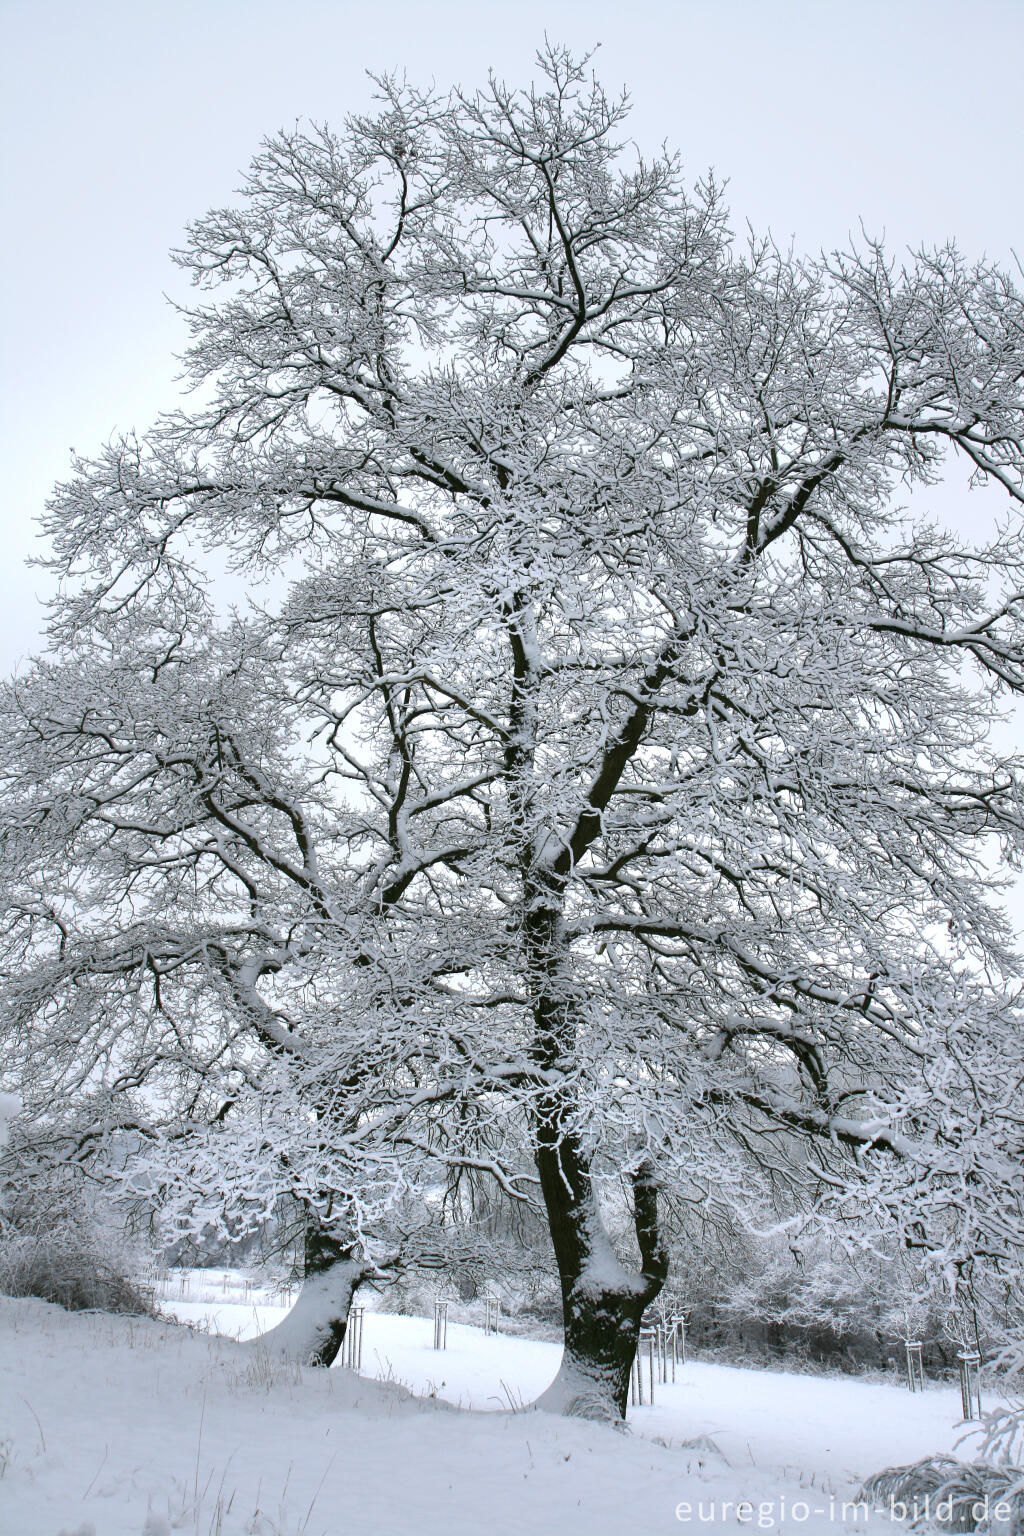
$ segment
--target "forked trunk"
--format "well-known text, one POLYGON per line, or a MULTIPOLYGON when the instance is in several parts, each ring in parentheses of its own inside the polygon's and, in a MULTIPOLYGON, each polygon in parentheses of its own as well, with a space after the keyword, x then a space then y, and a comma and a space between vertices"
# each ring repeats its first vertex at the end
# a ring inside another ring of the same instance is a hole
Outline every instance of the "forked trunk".
POLYGON ((661 1289, 667 1272, 667 1259, 658 1239, 655 1184, 649 1167, 634 1176, 634 1217, 642 1260, 641 1272, 630 1271, 618 1260, 602 1220, 591 1177, 576 1140, 570 1135, 555 1136, 549 1127, 542 1127, 537 1161, 561 1283, 564 1331, 563 1355, 556 1378, 536 1402, 539 1408, 572 1416, 615 1421, 626 1417, 631 1367, 636 1353, 642 1314, 661 1289))
POLYGON ((296 1301, 282 1322, 254 1341, 255 1347, 276 1355, 283 1355, 309 1366, 331 1366, 344 1343, 353 1294, 368 1271, 364 1260, 356 1257, 356 1244, 332 1238, 311 1222, 307 1228, 304 1245, 304 1278, 296 1301))
MULTIPOLYGON (((663 1287, 668 1267, 667 1255, 660 1240, 654 1170, 646 1158, 632 1175, 635 1229, 641 1261, 640 1272, 628 1270, 617 1257, 603 1221, 590 1163, 577 1131, 579 1105, 564 1084, 537 1098, 535 1128, 535 1158, 560 1280, 563 1311, 563 1356, 555 1380, 537 1400, 537 1407, 568 1415, 614 1421, 626 1418, 630 1378, 643 1312, 663 1287)), ((527 873, 524 927, 532 981, 537 987, 533 1055, 538 1067, 559 1079, 564 1060, 573 1058, 579 1025, 572 1003, 573 983, 561 929, 559 877, 550 872, 543 878, 527 873)))

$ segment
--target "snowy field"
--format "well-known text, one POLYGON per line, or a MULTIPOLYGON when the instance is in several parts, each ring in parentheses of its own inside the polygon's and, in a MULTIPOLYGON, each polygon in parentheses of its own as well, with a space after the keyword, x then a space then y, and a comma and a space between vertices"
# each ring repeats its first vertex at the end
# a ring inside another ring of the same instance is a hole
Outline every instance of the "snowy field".
POLYGON ((630 1410, 631 1435, 533 1412, 512 1412, 546 1386, 558 1364, 558 1345, 498 1336, 452 1322, 445 1352, 432 1350, 432 1320, 366 1312, 362 1376, 343 1369, 299 1372, 270 1363, 248 1339, 284 1315, 265 1293, 214 1273, 171 1286, 164 1311, 218 1331, 207 1336, 173 1324, 68 1314, 39 1302, 0 1299, 0 1363, 3 1409, 0 1433, 0 1532, 7 1536, 162 1536, 178 1530, 198 1536, 422 1536, 499 1536, 554 1532, 561 1536, 643 1536, 696 1526, 824 1532, 889 1527, 884 1517, 841 1508, 863 1476, 890 1464, 953 1448, 960 1434, 958 1393, 942 1386, 913 1397, 901 1386, 691 1363, 679 1369, 676 1384, 656 1387, 655 1405, 630 1410))

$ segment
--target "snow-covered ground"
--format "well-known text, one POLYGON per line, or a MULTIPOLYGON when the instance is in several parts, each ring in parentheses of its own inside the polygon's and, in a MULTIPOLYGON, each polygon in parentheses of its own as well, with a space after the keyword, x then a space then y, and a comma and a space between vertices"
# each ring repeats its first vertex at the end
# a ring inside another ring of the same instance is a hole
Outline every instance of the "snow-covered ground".
MULTIPOLYGON (((677 1370, 675 1384, 655 1384, 655 1405, 630 1408, 630 1424, 637 1434, 675 1443, 701 1435, 711 1436, 731 1465, 808 1466, 835 1478, 861 1478, 885 1465, 911 1461, 936 1450, 951 1451, 964 1432, 958 1387, 933 1385, 923 1394, 911 1396, 904 1385, 777 1371, 758 1371, 691 1361, 677 1370)), ((361 1373, 372 1378, 396 1381, 418 1395, 435 1395, 461 1407, 484 1411, 527 1405, 553 1379, 560 1355, 560 1345, 504 1336, 485 1336, 481 1329, 449 1322, 447 1350, 433 1350, 433 1320, 366 1310, 361 1373)), ((251 1339, 279 1322, 288 1308, 240 1275, 186 1270, 175 1283, 164 1288, 161 1306, 177 1318, 234 1338, 251 1339)))
MULTIPOLYGON (((862 1476, 888 1465, 955 1446, 958 1394, 944 1386, 913 1396, 900 1386, 690 1363, 678 1370, 676 1384, 656 1387, 654 1406, 631 1409, 632 1435, 534 1412, 509 1412, 544 1388, 557 1366, 558 1346, 450 1324, 447 1351, 433 1351, 431 1320, 366 1312, 362 1377, 343 1369, 298 1372, 271 1363, 253 1346, 163 1323, 68 1314, 38 1302, 0 1299, 0 1533, 14 1536, 166 1536, 177 1529, 198 1536, 468 1536, 645 1536, 696 1526, 818 1532, 865 1529, 863 1512, 841 1509, 862 1476)), ((236 1277, 176 1281, 164 1308, 226 1334, 251 1336, 280 1319, 284 1309, 236 1277)))

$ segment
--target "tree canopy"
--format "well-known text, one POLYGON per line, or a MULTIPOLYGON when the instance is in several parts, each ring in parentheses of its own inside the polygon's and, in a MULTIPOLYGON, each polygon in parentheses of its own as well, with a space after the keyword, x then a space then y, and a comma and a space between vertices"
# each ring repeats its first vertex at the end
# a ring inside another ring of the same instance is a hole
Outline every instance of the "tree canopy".
POLYGON ((985 1248, 1004 1261, 1019 1237, 1003 1204, 1020 1142, 1021 1029, 1011 986, 1017 960, 987 872, 1021 848, 1021 761, 990 737, 1000 702, 1024 690, 1024 299, 1007 274, 945 248, 894 261, 875 240, 827 257, 801 258, 758 236, 736 240, 714 180, 688 188, 673 153, 645 158, 623 139, 628 103, 609 99, 581 61, 549 49, 536 88, 443 94, 382 78, 375 114, 280 134, 263 144, 234 206, 199 219, 177 257, 205 296, 189 313, 192 404, 76 463, 46 522, 64 589, 52 616, 50 652, 4 691, 5 1029, 22 1088, 78 1145, 131 1126, 182 1185, 255 1201, 294 1187, 328 1229, 358 1233, 439 1168, 486 1170, 513 1199, 540 1189, 562 1282, 567 1355, 548 1405, 622 1413, 637 1326, 665 1277, 657 1191, 750 1202, 781 1180, 842 1212, 867 1202, 957 1267, 985 1248), (977 545, 897 508, 908 487, 936 485, 951 454, 1007 493, 1007 521, 977 545), (624 1180, 632 1192, 636 1253, 615 1253, 602 1224, 602 1186, 624 1180), (207 574, 211 551, 252 583, 253 604, 227 615, 207 574))

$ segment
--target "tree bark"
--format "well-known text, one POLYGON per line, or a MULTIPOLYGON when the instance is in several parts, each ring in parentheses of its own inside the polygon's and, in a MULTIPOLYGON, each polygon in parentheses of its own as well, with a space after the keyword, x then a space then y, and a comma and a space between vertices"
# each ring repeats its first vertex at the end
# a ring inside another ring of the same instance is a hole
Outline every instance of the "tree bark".
POLYGON ((533 659, 535 639, 524 627, 527 604, 517 595, 508 612, 513 667, 506 765, 513 830, 518 843, 522 886, 522 941, 528 987, 534 998, 531 1058, 553 1088, 539 1099, 535 1113, 535 1159, 560 1279, 563 1311, 563 1356, 555 1380, 537 1400, 538 1407, 571 1416, 623 1421, 643 1311, 660 1291, 667 1273, 667 1256, 659 1239, 656 1190, 652 1168, 646 1161, 633 1178, 634 1221, 641 1258, 641 1272, 630 1271, 618 1259, 605 1226, 587 1154, 576 1131, 579 1110, 574 1087, 579 1028, 572 960, 564 935, 563 915, 569 874, 600 826, 600 811, 624 765, 633 754, 647 724, 647 711, 641 712, 604 770, 609 783, 591 791, 590 803, 597 820, 581 817, 576 835, 553 864, 537 859, 538 839, 531 800, 536 742, 537 675, 533 659))
POLYGON ((292 1308, 282 1322, 254 1341, 254 1347, 291 1358, 303 1365, 328 1367, 335 1361, 344 1341, 352 1298, 359 1284, 369 1271, 364 1261, 356 1256, 357 1244, 329 1236, 314 1220, 307 1224, 304 1242, 304 1278, 299 1294, 292 1308))
POLYGON ((589 1169, 575 1137, 559 1130, 550 1121, 540 1123, 536 1159, 561 1283, 564 1339, 562 1358, 556 1378, 536 1402, 539 1408, 572 1416, 615 1421, 626 1417, 631 1367, 636 1353, 643 1312, 659 1293, 667 1275, 667 1256, 658 1237, 657 1196, 652 1171, 647 1165, 633 1177, 634 1219, 641 1255, 641 1272, 628 1270, 617 1257, 603 1221, 589 1169))

